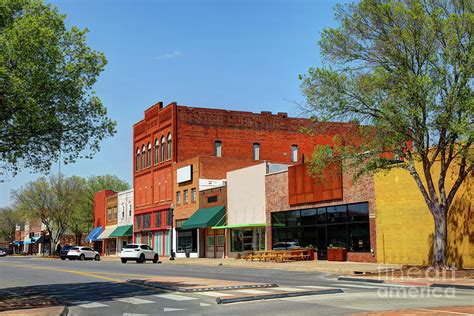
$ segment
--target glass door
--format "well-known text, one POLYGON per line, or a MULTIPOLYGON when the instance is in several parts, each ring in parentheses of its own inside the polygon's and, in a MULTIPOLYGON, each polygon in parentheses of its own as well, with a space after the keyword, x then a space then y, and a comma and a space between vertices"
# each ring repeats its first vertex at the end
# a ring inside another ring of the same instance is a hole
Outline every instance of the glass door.
POLYGON ((326 227, 317 227, 317 242, 318 256, 318 260, 326 260, 327 258, 327 231, 326 227))

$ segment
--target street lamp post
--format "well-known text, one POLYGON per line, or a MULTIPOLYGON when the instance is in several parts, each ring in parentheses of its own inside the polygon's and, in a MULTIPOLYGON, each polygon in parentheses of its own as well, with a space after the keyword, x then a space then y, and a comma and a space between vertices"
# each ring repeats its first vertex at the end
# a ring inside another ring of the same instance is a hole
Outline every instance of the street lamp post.
POLYGON ((174 216, 174 205, 172 202, 170 206, 171 218, 171 232, 170 234, 171 240, 170 244, 171 242, 170 256, 169 260, 175 260, 175 256, 173 244, 174 244, 173 236, 174 216))

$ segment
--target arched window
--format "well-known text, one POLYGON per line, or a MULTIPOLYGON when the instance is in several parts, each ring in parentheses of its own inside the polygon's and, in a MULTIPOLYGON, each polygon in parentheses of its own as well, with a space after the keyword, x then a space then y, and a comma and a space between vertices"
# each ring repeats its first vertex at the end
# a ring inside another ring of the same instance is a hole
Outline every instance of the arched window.
POLYGON ((159 143, 158 139, 155 139, 154 156, 154 164, 157 164, 159 161, 159 143))
POLYGON ((141 149, 137 148, 136 157, 136 162, 135 160, 136 166, 135 164, 135 169, 137 172, 140 168, 140 150, 141 149))
POLYGON ((222 142, 218 140, 214 142, 214 155, 217 157, 221 157, 222 155, 222 142))
POLYGON ((167 151, 167 159, 170 160, 171 160, 172 156, 172 140, 171 133, 168 134, 167 151))
POLYGON ((142 146, 141 161, 141 168, 145 168, 146 166, 146 152, 145 145, 142 146))
POLYGON ((253 146, 253 160, 260 160, 260 144, 258 143, 254 143, 253 146))
POLYGON ((161 138, 161 148, 160 157, 160 161, 163 162, 165 161, 165 139, 163 135, 161 138))
POLYGON ((151 160, 152 156, 151 158, 152 153, 151 152, 152 148, 150 143, 148 143, 147 158, 147 167, 151 166, 151 160))

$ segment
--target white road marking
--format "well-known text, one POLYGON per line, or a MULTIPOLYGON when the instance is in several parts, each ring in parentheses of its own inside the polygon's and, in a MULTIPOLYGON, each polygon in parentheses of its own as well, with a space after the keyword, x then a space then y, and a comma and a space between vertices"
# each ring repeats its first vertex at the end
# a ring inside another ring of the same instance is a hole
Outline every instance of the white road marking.
POLYGON ((229 296, 231 296, 231 294, 218 292, 199 292, 198 294, 214 297, 229 296))
POLYGON ((317 289, 331 289, 331 287, 329 286, 318 286, 311 285, 307 286, 299 286, 302 288, 317 289))
POLYGON ((200 303, 201 308, 202 307, 209 306, 212 304, 204 303, 200 303))
POLYGON ((159 294, 153 296, 157 297, 172 300, 179 301, 181 301, 194 300, 198 298, 186 296, 174 294, 159 294))
POLYGON ((330 285, 339 288, 354 288, 371 289, 380 289, 384 287, 377 286, 365 285, 347 284, 332 284, 330 285))
POLYGON ((106 307, 108 306, 108 305, 100 303, 94 302, 90 302, 92 303, 89 303, 78 305, 79 307, 88 308, 106 307))
POLYGON ((173 308, 164 308, 164 310, 163 308, 164 312, 177 311, 183 311, 187 309, 173 308))
POLYGON ((267 291, 258 290, 250 289, 244 289, 240 290, 237 290, 237 292, 249 294, 271 294, 267 291))
POLYGON ((298 288, 284 287, 272 287, 267 289, 278 291, 291 292, 293 292, 301 291, 303 290, 298 288))
POLYGON ((118 301, 128 303, 136 305, 144 304, 155 303, 152 301, 147 300, 131 297, 127 298, 119 298, 114 300, 118 301))

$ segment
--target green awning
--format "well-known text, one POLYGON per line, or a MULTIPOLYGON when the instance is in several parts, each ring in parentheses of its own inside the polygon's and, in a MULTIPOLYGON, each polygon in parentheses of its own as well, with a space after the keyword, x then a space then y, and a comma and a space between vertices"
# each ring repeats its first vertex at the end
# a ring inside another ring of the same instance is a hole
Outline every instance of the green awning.
POLYGON ((185 230, 188 229, 203 228, 222 225, 225 225, 226 221, 226 211, 224 206, 216 206, 218 207, 204 208, 198 209, 191 217, 182 224, 181 229, 185 230))
POLYGON ((124 226, 119 226, 108 236, 111 237, 126 237, 133 236, 133 225, 126 225, 124 226))
POLYGON ((239 224, 220 226, 215 226, 211 228, 214 229, 218 229, 235 228, 239 228, 256 227, 264 227, 268 226, 264 223, 257 223, 255 224, 239 224))

